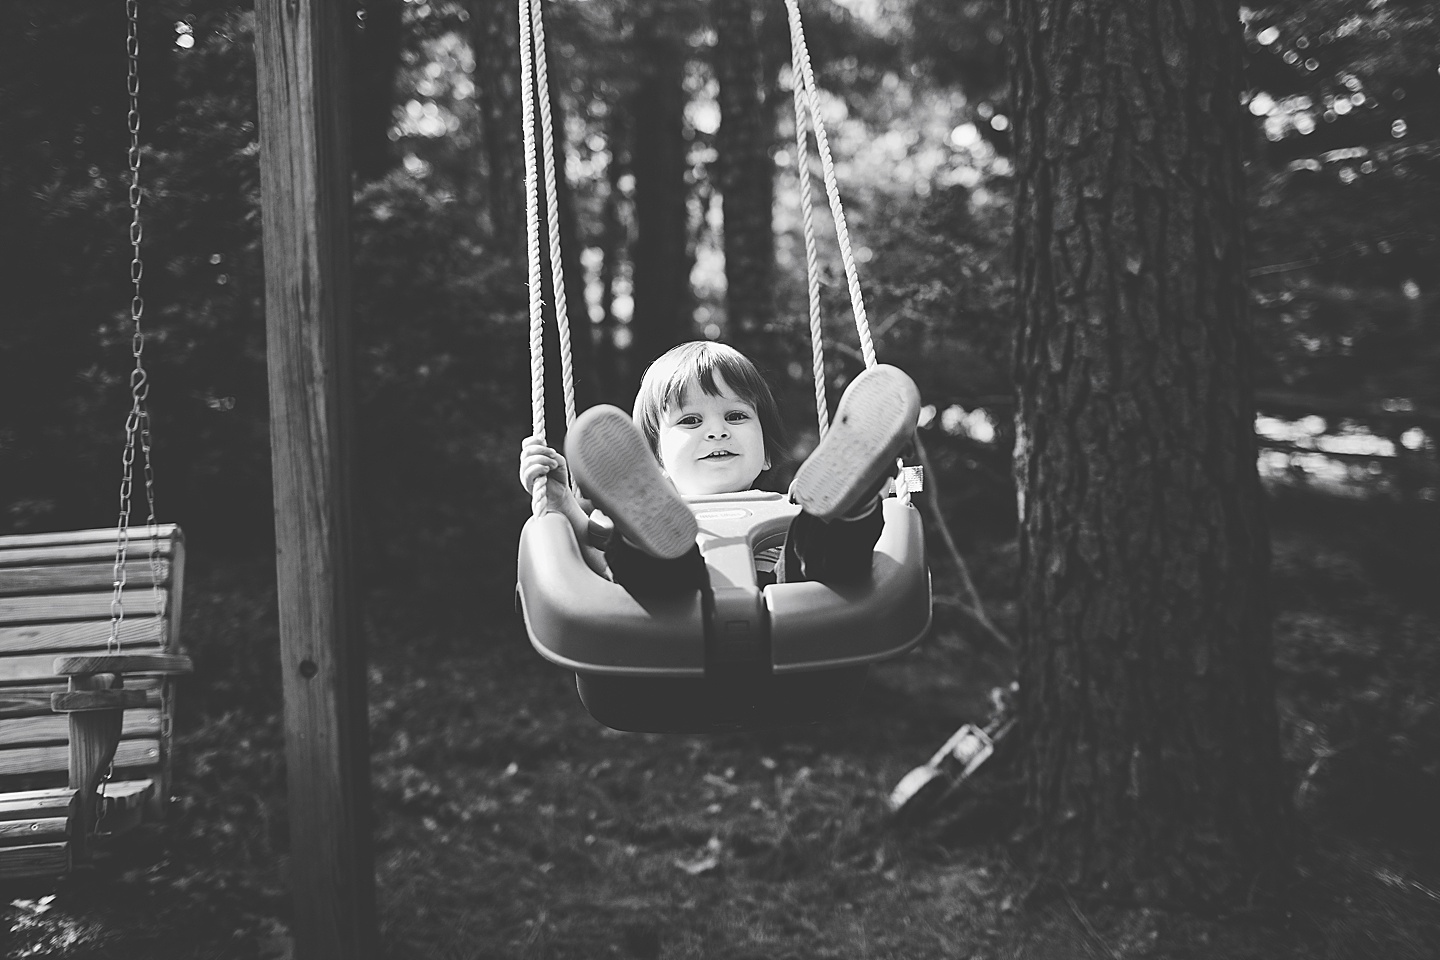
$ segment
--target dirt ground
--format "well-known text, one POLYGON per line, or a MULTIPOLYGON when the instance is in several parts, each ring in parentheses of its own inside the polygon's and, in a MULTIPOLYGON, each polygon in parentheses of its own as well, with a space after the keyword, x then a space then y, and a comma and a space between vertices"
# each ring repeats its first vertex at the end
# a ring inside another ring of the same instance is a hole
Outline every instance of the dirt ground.
MULTIPOLYGON (((1433 857, 1392 836, 1309 816, 1299 876, 1284 894, 1223 914, 1107 903, 1082 891, 1027 897, 1034 884, 1010 846, 1003 809, 979 803, 973 817, 943 816, 904 826, 891 818, 884 799, 905 771, 924 761, 959 724, 987 716, 990 690, 1006 678, 995 650, 967 632, 942 592, 933 636, 915 654, 880 668, 846 720, 823 727, 709 737, 620 734, 593 724, 576 698, 571 677, 534 656, 513 614, 482 623, 464 619, 418 631, 408 618, 374 611, 370 630, 375 859, 381 958, 407 958, 892 958, 910 960, 1029 958, 1434 959, 1440 939, 1440 868, 1433 857)), ((278 698, 268 684, 273 598, 262 584, 227 573, 198 577, 187 601, 192 651, 202 666, 180 733, 173 822, 118 843, 107 862, 58 883, 12 887, 0 899, 0 957, 284 959, 292 954, 278 698)), ((1300 635, 1300 612, 1345 618, 1314 606, 1329 590, 1295 591, 1276 628, 1282 647, 1300 635)), ((1283 595, 1286 556, 1307 584, 1315 578, 1309 545, 1279 553, 1283 595)))

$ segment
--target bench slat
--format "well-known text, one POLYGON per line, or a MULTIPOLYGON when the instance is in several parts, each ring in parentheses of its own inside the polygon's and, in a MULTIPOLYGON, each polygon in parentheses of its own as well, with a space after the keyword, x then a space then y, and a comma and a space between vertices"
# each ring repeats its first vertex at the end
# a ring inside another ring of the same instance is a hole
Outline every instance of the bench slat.
MULTIPOLYGON (((60 546, 44 546, 0 547, 0 571, 22 566, 93 562, 113 564, 115 553, 114 539, 106 543, 80 544, 60 546)), ((148 540, 133 541, 127 551, 127 573, 131 568, 148 565, 150 545, 148 540)), ((175 552, 175 542, 162 540, 156 553, 157 557, 169 559, 175 552)))
MULTIPOLYGON (((39 596, 0 597, 0 624, 14 624, 93 619, 103 619, 108 623, 111 617, 112 592, 107 590, 102 592, 54 594, 39 596)), ((124 614, 128 617, 153 617, 162 611, 153 590, 146 588, 124 595, 124 614)), ((161 604, 165 600, 162 590, 161 604)))
POLYGON ((54 876, 66 872, 69 867, 69 843, 58 843, 6 848, 0 848, 0 879, 16 879, 54 876))
POLYGON ((48 841, 68 836, 68 817, 31 818, 0 821, 0 844, 13 843, 17 841, 28 842, 48 841))
MULTIPOLYGON (((110 634, 110 620, 108 615, 102 620, 32 624, 21 626, 0 626, 0 656, 29 651, 52 651, 59 653, 82 649, 103 647, 108 641, 110 634)), ((124 649, 162 643, 161 637, 169 633, 169 618, 158 621, 153 617, 135 618, 127 612, 126 618, 121 622, 118 638, 124 649)))
MULTIPOLYGON (((0 550, 15 548, 37 546, 41 547, 96 543, 110 543, 112 552, 117 538, 117 530, 114 526, 88 529, 0 536, 0 550)), ((151 540, 151 528, 144 525, 131 525, 128 539, 133 543, 151 540)), ((178 530, 175 524, 159 524, 156 529, 163 544, 177 537, 178 530)))
MULTIPOLYGON (((69 732, 69 722, 66 716, 50 713, 49 714, 0 720, 0 747, 48 745, 68 742, 69 732)), ((126 711, 122 721, 122 737, 158 737, 161 727, 159 709, 145 707, 126 711)))
MULTIPOLYGON (((69 745, 56 745, 39 747, 20 747, 0 750, 0 776, 6 776, 67 771, 69 762, 69 745)), ((159 742, 154 739, 121 740, 114 761, 115 768, 155 766, 160 760, 159 742)))
POLYGON ((0 795, 0 820, 5 820, 45 815, 67 810, 76 792, 73 788, 61 787, 42 790, 23 791, 0 795))
MULTIPOLYGON (((0 568, 0 596, 33 595, 85 591, 113 592, 114 568, 111 562, 93 562, 95 563, 35 565, 0 568)), ((127 564, 126 573, 125 601, 128 607, 129 591, 133 589, 150 590, 155 582, 157 572, 161 586, 168 584, 170 575, 170 564, 168 560, 158 560, 153 571, 147 559, 137 563, 127 564)))
MULTIPOLYGON (((58 810, 66 810, 73 799, 75 791, 69 786, 0 794, 0 819, 13 819, 46 815, 58 810)), ((145 800, 154 791, 154 780, 146 778, 135 780, 123 780, 113 781, 105 786, 107 810, 113 807, 125 809, 145 800)))
POLYGON ((52 709, 57 713, 65 713, 106 712, 141 707, 147 699, 144 691, 121 688, 93 690, 74 690, 54 693, 51 700, 52 709))
POLYGON ((56 658, 53 667, 55 675, 69 677, 102 674, 120 674, 129 675, 148 674, 173 675, 189 673, 193 670, 193 663, 187 655, 179 654, 125 652, 72 655, 56 658))
MULTIPOLYGON (((36 653, 24 655, 0 658, 0 684, 51 680, 57 678, 54 668, 57 657, 53 654, 36 653)), ((104 650, 91 650, 89 651, 76 651, 76 655, 91 656, 105 656, 104 650)), ((156 653, 160 652, 153 647, 149 649, 126 650, 135 654, 156 653)), ((5 694, 4 688, 0 686, 0 697, 5 694)))
MULTIPOLYGON (((50 700, 52 693, 68 690, 68 684, 61 678, 47 678, 41 681, 35 681, 19 686, 0 686, 0 718, 23 716, 32 716, 51 713, 50 700)), ((147 706, 158 707, 161 703, 161 694, 165 681, 164 677, 143 677, 127 678, 126 689, 142 689, 147 691, 147 706)))

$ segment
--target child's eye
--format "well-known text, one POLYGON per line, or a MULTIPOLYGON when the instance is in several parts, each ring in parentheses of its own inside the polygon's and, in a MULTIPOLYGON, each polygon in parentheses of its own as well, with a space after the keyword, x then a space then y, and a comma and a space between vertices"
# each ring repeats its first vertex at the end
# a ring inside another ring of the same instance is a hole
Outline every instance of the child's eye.
POLYGON ((701 421, 697 415, 687 415, 680 418, 677 422, 678 425, 685 426, 693 426, 698 425, 701 421))
POLYGON ((750 415, 746 412, 742 411, 733 411, 727 414, 727 420, 731 422, 741 422, 750 419, 750 415))

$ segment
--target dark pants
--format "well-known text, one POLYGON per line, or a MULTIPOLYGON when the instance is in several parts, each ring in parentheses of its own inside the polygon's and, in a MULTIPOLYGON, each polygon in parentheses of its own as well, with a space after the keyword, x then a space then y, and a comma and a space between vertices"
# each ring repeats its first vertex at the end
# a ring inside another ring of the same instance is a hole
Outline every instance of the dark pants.
MULTIPOLYGON (((873 550, 883 527, 883 511, 877 507, 869 515, 853 520, 824 521, 802 512, 795 517, 788 531, 783 555, 776 571, 778 582, 815 581, 829 583, 853 582, 870 575, 873 550)), ((636 596, 670 596, 704 588, 708 583, 708 573, 698 547, 678 559, 662 559, 646 554, 616 534, 611 537, 606 556, 614 580, 636 596)))

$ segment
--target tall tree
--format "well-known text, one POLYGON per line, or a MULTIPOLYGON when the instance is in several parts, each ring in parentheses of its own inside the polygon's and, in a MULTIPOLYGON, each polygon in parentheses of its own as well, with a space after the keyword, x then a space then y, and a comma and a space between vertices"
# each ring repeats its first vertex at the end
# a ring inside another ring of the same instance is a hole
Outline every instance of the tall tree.
POLYGON ((1047 875, 1141 898, 1224 897, 1283 869, 1287 853, 1287 807, 1281 780, 1267 593, 1268 541, 1256 468, 1243 216, 1240 18, 1235 0, 1009 0, 1018 149, 1015 236, 1018 320, 1016 473, 1020 491, 1021 613, 1020 717, 1025 730, 1026 809, 1047 875))
POLYGON ((618 266, 628 247, 628 233, 621 211, 622 196, 621 181, 628 173, 628 156, 625 152, 629 138, 627 133, 629 117, 615 110, 607 115, 605 127, 609 153, 606 169, 606 187, 601 205, 600 225, 597 240, 601 255, 598 273, 600 317, 595 344, 597 391, 604 402, 624 403, 628 383, 632 387, 628 352, 618 349, 615 338, 619 323, 614 311, 618 266))
MULTIPOLYGON (((522 98, 517 5, 509 0, 469 0, 470 38, 475 58, 474 76, 480 115, 480 140, 486 163, 485 194, 494 248, 518 264, 524 263, 526 242, 522 98)), ((567 316, 574 356, 577 408, 582 409, 594 401, 591 329, 585 301, 573 199, 566 176, 566 132, 564 102, 559 91, 564 82, 553 53, 554 42, 547 33, 543 55, 547 70, 554 150, 551 160, 556 174, 557 216, 560 225, 562 266, 564 270, 567 316)), ((541 259, 546 288, 547 385, 548 420, 556 432, 552 439, 559 443, 563 438, 563 397, 554 317, 555 299, 549 292, 550 263, 544 189, 541 185, 541 259)), ((537 108, 536 150, 543 149, 542 117, 537 108)), ((547 25, 554 10, 546 10, 547 25)))
POLYGON ((767 330, 775 318, 775 249, 773 229, 774 167, 770 152, 774 137, 774 118, 762 51, 760 27, 762 12, 753 0, 715 0, 712 7, 716 39, 713 60, 719 91, 720 125, 717 138, 718 184, 722 197, 727 319, 731 340, 742 350, 755 357, 769 340, 767 330))
POLYGON ((638 20, 635 33, 635 55, 642 73, 630 103, 633 139, 630 153, 635 185, 634 205, 637 233, 633 251, 634 310, 631 322, 633 351, 640 367, 691 333, 690 253, 688 228, 687 145, 684 121, 686 52, 684 43, 670 19, 656 10, 638 20))
POLYGON ((517 7, 513 0, 468 0, 470 42, 474 56, 474 78, 480 126, 480 146, 485 165, 485 206, 490 218, 492 235, 503 250, 519 256, 525 245, 524 157, 523 153, 517 7))
POLYGON ((364 180, 378 179, 393 167, 395 158, 390 139, 390 132, 394 122, 395 96, 395 79, 401 60, 403 3, 399 0, 363 0, 363 17, 354 40, 356 54, 351 65, 352 103, 352 164, 357 174, 364 180))

